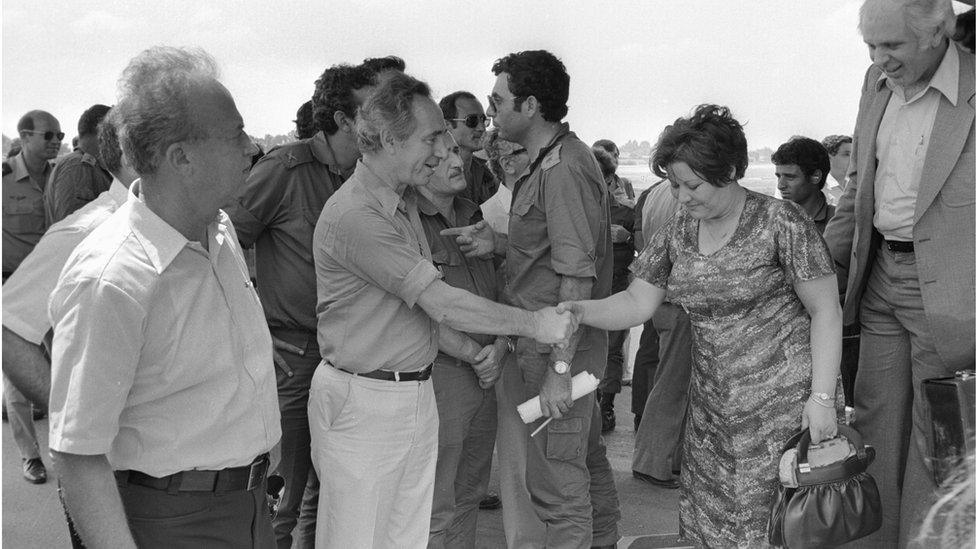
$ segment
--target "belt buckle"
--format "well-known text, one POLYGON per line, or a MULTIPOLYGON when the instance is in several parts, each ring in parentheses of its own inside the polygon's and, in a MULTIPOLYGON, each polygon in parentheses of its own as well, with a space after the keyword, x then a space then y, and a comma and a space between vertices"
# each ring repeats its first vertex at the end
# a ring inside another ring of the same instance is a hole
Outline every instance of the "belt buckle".
POLYGON ((393 371, 395 381, 398 382, 400 382, 400 372, 398 371, 393 371))
POLYGON ((268 458, 263 456, 262 458, 252 463, 249 468, 248 479, 246 490, 250 491, 260 486, 265 475, 267 462, 268 458))

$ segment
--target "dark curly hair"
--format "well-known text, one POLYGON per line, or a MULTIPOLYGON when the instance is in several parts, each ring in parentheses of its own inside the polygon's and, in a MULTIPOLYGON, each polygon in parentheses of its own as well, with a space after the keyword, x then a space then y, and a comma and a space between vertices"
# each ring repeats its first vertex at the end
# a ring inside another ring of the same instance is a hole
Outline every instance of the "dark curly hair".
POLYGON ((318 131, 315 125, 313 117, 313 102, 310 100, 301 105, 297 111, 294 122, 296 125, 296 137, 299 139, 306 139, 312 137, 318 131))
POLYGON ((827 150, 820 142, 806 137, 796 137, 781 145, 774 153, 771 158, 772 162, 777 165, 787 165, 792 164, 797 165, 806 177, 811 177, 818 169, 820 172, 819 181, 817 181, 818 188, 823 189, 830 170, 830 162, 827 150))
POLYGON ((353 66, 346 64, 339 64, 326 69, 315 83, 315 90, 312 97, 314 122, 316 127, 329 135, 335 134, 339 130, 334 118, 336 112, 343 112, 348 118, 353 119, 359 106, 353 92, 363 87, 372 85, 373 75, 361 66, 353 66))
POLYGON ((698 105, 690 117, 677 119, 661 133, 649 163, 653 172, 659 177, 666 178, 668 165, 677 162, 685 162, 693 172, 714 186, 722 187, 743 177, 748 164, 747 144, 742 124, 735 120, 727 107, 710 104, 698 105))
POLYGON ((79 120, 78 125, 78 136, 93 135, 97 135, 98 131, 98 127, 109 111, 111 107, 101 104, 95 104, 84 111, 79 120))
POLYGON ((374 76, 386 70, 396 70, 402 72, 405 70, 405 63, 403 59, 397 56, 391 55, 383 57, 364 59, 361 65, 362 68, 374 76))
POLYGON ((496 61, 492 67, 492 71, 496 76, 504 72, 508 74, 509 89, 515 97, 515 111, 521 111, 521 103, 529 96, 534 96, 539 103, 543 119, 550 122, 560 122, 568 111, 567 105, 569 93, 570 78, 563 63, 550 52, 543 50, 532 50, 510 54, 496 61))
POLYGON ((119 141, 117 111, 113 110, 109 110, 98 125, 97 129, 98 147, 99 157, 107 170, 113 174, 118 174, 122 165, 122 150, 119 141))

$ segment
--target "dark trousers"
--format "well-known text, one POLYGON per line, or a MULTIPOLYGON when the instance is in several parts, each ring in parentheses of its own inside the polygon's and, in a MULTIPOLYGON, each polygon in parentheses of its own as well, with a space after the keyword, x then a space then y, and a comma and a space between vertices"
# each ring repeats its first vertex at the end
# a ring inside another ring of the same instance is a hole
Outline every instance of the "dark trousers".
POLYGON ((282 432, 281 445, 281 460, 275 472, 284 478, 285 485, 277 516, 273 522, 278 549, 291 549, 293 536, 297 542, 297 547, 310 548, 314 547, 319 483, 311 461, 308 413, 308 398, 312 377, 321 359, 319 353, 315 334, 311 332, 272 329, 276 349, 285 362, 287 367, 276 365, 277 383, 282 432), (308 495, 303 505, 303 496, 307 491, 308 495))
POLYGON ((272 549, 275 545, 273 531, 266 499, 266 481, 252 491, 212 492, 170 492, 119 481, 117 484, 130 529, 139 548, 148 549, 246 548, 272 549))
POLYGON ((659 337, 653 323, 653 319, 648 319, 643 326, 638 349, 635 354, 634 371, 632 381, 632 395, 631 412, 639 416, 644 413, 645 404, 654 382, 659 363, 659 337))
POLYGON ((660 343, 660 360, 653 386, 648 397, 641 422, 636 434, 632 469, 662 480, 673 479, 673 471, 680 471, 683 434, 688 405, 688 395, 692 365, 692 329, 689 317, 679 306, 663 302, 654 315, 653 319, 660 343))
MULTIPOLYGON (((623 372, 623 347, 629 330, 621 330, 608 332, 608 351, 606 369, 598 388, 603 393, 611 393, 616 394, 621 392, 623 372)), ((617 293, 626 289, 628 285, 629 272, 626 268, 620 269, 615 267, 612 280, 611 293, 617 293)))

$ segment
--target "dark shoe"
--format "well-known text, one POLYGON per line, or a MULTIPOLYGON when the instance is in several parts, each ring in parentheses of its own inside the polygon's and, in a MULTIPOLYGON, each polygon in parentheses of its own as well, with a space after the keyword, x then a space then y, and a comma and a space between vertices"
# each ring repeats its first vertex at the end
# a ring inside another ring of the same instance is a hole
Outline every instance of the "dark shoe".
POLYGON ((479 509, 484 510, 496 510, 501 508, 502 504, 500 499, 498 495, 492 493, 488 493, 480 502, 479 505, 479 509))
POLYGON ((680 487, 680 483, 677 479, 663 480, 654 477, 637 471, 632 471, 634 478, 665 489, 676 489, 680 487))
POLYGON ((47 479, 46 469, 40 458, 33 458, 31 459, 23 460, 23 477, 29 482, 35 484, 41 484, 45 483, 47 479))

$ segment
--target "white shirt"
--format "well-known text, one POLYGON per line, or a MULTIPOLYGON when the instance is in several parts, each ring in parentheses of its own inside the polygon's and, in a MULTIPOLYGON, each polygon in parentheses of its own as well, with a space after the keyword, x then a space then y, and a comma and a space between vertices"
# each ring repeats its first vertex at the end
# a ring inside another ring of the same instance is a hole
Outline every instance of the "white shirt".
POLYGON ((270 334, 232 225, 223 211, 207 228, 207 248, 188 240, 136 198, 125 203, 75 248, 50 299, 50 316, 54 326, 50 412, 50 449, 81 455, 106 454, 114 470, 134 469, 158 477, 189 469, 220 469, 248 464, 279 441, 281 430, 270 334))
POLYGON ((35 247, 3 285, 2 292, 2 325, 27 341, 39 345, 51 326, 47 310, 48 301, 63 267, 72 251, 82 240, 121 206, 129 196, 127 188, 117 180, 113 180, 109 189, 84 206, 50 227, 35 247))
POLYGON ((844 187, 832 174, 828 173, 828 177, 823 190, 823 193, 828 204, 835 206, 837 205, 841 196, 843 195, 844 187))
POLYGON ((512 191, 503 184, 500 184, 496 193, 480 206, 484 218, 494 232, 507 235, 512 195, 512 191))
POLYGON ((886 240, 912 241, 915 208, 921 176, 939 103, 942 96, 955 106, 957 100, 959 73, 959 57, 954 45, 950 44, 938 68, 926 88, 910 100, 905 99, 903 89, 893 84, 883 75, 878 80, 879 87, 882 82, 892 90, 892 94, 880 123, 876 141, 878 166, 875 181, 875 211, 873 223, 886 240))

